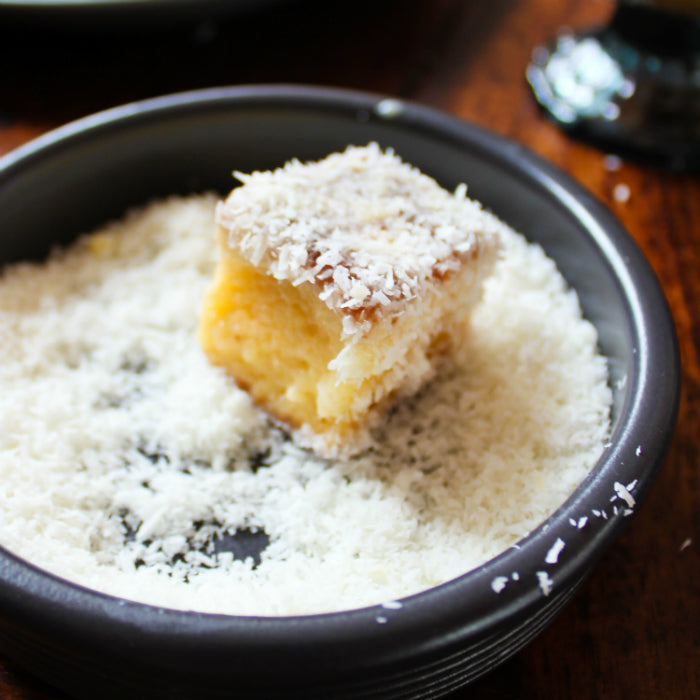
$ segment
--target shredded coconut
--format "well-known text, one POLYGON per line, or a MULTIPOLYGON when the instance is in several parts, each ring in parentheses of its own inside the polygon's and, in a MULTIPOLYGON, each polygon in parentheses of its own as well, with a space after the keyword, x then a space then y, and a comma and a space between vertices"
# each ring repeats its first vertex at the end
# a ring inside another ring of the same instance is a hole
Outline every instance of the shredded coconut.
POLYGON ((229 246, 256 267, 260 266, 277 279, 291 281, 295 286, 308 281, 319 286, 319 296, 330 308, 345 314, 344 325, 347 335, 361 335, 370 328, 367 319, 376 314, 396 314, 409 302, 423 293, 425 289, 458 270, 463 263, 478 256, 492 259, 497 249, 497 222, 483 211, 479 203, 467 198, 464 185, 451 194, 429 177, 403 161, 391 150, 383 152, 375 142, 365 147, 352 146, 312 164, 292 160, 277 170, 234 175, 242 182, 218 208, 217 220, 228 233, 229 246))
POLYGON ((622 484, 618 482, 614 482, 614 489, 617 497, 624 501, 629 508, 634 508, 636 502, 634 498, 628 489, 622 484))
POLYGON ((557 539, 552 546, 548 551, 545 557, 545 562, 548 564, 556 564, 558 560, 561 553, 565 547, 565 542, 561 538, 557 538, 557 539))
POLYGON ((631 195, 631 191, 629 186, 624 183, 620 183, 614 186, 613 193, 613 197, 617 202, 624 203, 628 201, 631 195))
MULTIPOLYGON (((596 353, 596 330, 582 318, 577 299, 542 250, 502 225, 504 252, 472 317, 471 341, 456 361, 411 399, 400 403, 373 435, 370 449, 352 459, 325 461, 296 446, 220 371, 205 361, 196 338, 198 314, 215 262, 213 197, 167 200, 133 213, 40 264, 21 264, 6 268, 0 282, 0 534, 4 546, 37 565, 93 589, 165 607, 248 615, 293 615, 345 609, 394 601, 458 576, 513 546, 563 503, 600 455, 608 435, 609 394, 605 360, 596 353)), ((546 595, 552 583, 545 573, 539 582, 546 595)))
POLYGON ((553 588, 554 582, 546 571, 537 571, 536 574, 539 586, 544 596, 549 596, 553 588))
POLYGON ((491 586, 492 590, 496 593, 501 593, 506 587, 509 581, 508 576, 496 576, 491 582, 491 586))
POLYGON ((613 154, 609 154, 604 157, 603 162, 605 169, 610 172, 614 172, 620 170, 622 166, 622 161, 620 157, 613 154))

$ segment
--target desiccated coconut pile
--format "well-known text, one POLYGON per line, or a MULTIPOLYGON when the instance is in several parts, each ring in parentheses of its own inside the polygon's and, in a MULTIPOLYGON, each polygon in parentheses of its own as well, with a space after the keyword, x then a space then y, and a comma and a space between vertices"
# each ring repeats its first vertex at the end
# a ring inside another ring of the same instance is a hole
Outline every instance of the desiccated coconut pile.
POLYGON ((0 540, 4 546, 36 564, 83 585, 128 598, 168 607, 237 614, 285 615, 354 608, 394 600, 458 576, 510 546, 558 508, 595 462, 607 436, 610 401, 604 358, 596 354, 596 334, 551 261, 536 247, 502 225, 504 253, 473 317, 470 343, 459 365, 398 407, 373 437, 372 448, 351 460, 326 462, 296 447, 224 375, 205 360, 196 337, 198 314, 214 264, 214 198, 204 196, 162 201, 132 214, 40 265, 23 264, 6 269, 0 283, 0 540), (242 541, 254 541, 263 554, 245 558, 242 541))

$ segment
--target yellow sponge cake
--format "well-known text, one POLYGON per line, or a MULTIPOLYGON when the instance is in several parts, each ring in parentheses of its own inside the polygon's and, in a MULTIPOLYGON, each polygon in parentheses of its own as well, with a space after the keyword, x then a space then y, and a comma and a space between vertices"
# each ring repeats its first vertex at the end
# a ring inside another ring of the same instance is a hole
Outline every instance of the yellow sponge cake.
POLYGON ((467 194, 464 185, 451 194, 394 154, 373 144, 351 148, 314 163, 290 162, 276 171, 235 174, 242 182, 217 209, 219 257, 215 278, 206 298, 200 325, 200 342, 211 363, 221 366, 269 413, 292 429, 301 443, 329 456, 362 448, 364 435, 389 402, 417 390, 461 342, 470 311, 498 254, 497 226, 467 194))

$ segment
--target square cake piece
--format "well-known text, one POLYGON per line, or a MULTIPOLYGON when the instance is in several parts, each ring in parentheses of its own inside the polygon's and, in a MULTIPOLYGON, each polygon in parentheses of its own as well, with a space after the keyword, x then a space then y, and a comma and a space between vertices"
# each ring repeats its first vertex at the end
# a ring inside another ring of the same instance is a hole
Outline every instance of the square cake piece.
POLYGON ((200 342, 211 363, 223 367, 264 409, 294 431, 296 439, 324 456, 347 454, 363 447, 369 429, 395 398, 414 393, 461 344, 471 309, 481 294, 482 282, 497 259, 498 239, 496 221, 467 196, 463 185, 452 194, 392 153, 372 144, 329 155, 319 162, 303 164, 295 160, 274 171, 236 175, 242 183, 217 208, 219 259, 214 281, 206 297, 200 325, 200 342))

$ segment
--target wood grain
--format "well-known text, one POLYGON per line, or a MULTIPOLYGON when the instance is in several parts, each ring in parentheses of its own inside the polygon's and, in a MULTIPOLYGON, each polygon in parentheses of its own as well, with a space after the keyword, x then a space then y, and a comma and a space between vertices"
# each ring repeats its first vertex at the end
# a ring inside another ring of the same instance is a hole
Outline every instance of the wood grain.
MULTIPOLYGON (((409 98, 481 124, 525 144, 570 174, 599 197, 621 220, 647 256, 664 289, 676 322, 683 365, 683 392, 678 425, 664 469, 646 502, 578 595, 557 620, 526 649, 495 672, 451 696, 455 700, 466 698, 607 698, 700 698, 700 469, 697 462, 700 445, 700 277, 700 180, 697 175, 665 173, 627 160, 617 172, 605 169, 603 152, 572 139, 540 115, 523 76, 533 46, 552 37, 562 27, 580 28, 607 21, 613 6, 605 0, 492 0, 488 3, 453 0, 398 0, 325 3, 296 1, 269 13, 180 26, 92 28, 67 25, 51 28, 0 21, 0 59, 7 68, 0 83, 0 153, 6 152, 52 127, 91 112, 131 100, 182 90, 224 84, 288 82, 343 86, 409 98), (628 201, 617 201, 614 188, 621 183, 630 189, 628 201)), ((12 700, 53 700, 62 697, 0 657, 0 697, 12 700)))

